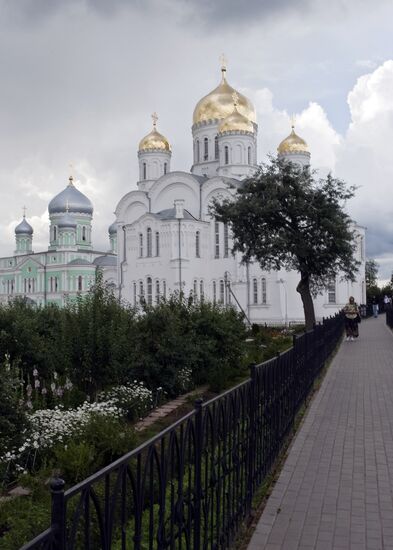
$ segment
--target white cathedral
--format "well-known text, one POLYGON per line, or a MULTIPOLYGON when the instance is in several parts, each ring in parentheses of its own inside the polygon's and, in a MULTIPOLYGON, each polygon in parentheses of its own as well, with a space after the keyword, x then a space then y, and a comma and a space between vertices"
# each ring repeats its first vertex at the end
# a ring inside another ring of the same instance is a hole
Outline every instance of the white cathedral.
MULTIPOLYGON (((224 304, 231 304, 243 310, 251 323, 282 323, 304 321, 304 314, 300 296, 296 289, 300 275, 293 271, 262 271, 257 263, 242 264, 240 255, 231 253, 231 234, 229 228, 209 216, 209 205, 214 197, 230 197, 246 178, 252 175, 257 167, 257 125, 255 109, 250 100, 232 88, 226 80, 226 67, 222 66, 222 78, 218 86, 198 102, 194 110, 192 129, 194 161, 190 172, 171 170, 171 144, 157 129, 157 117, 153 115, 153 129, 140 142, 138 151, 139 167, 138 189, 127 193, 116 206, 117 250, 117 273, 119 297, 135 305, 143 301, 149 304, 157 303, 160 298, 181 290, 187 297, 191 292, 196 301, 203 298, 224 304)), ((326 281, 326 291, 314 300, 317 319, 330 316, 343 307, 351 294, 358 303, 365 303, 365 228, 355 224, 357 258, 361 263, 355 283, 341 281, 339 274, 335 281, 326 281)), ((298 136, 292 127, 292 133, 278 145, 278 156, 303 167, 310 164, 310 154, 306 142, 298 136)))

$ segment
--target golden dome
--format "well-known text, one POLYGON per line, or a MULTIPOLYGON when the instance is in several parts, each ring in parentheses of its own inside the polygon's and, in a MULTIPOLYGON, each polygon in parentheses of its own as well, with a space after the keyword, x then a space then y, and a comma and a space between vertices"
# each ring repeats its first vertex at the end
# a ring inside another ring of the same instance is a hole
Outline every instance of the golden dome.
POLYGON ((171 151, 171 147, 167 139, 161 134, 156 130, 156 125, 158 118, 155 112, 152 116, 153 122, 153 127, 152 131, 148 134, 140 141, 139 146, 139 151, 156 150, 171 151))
MULTIPOLYGON (((233 103, 232 94, 236 91, 227 82, 225 76, 226 69, 224 65, 222 68, 222 79, 219 85, 212 91, 198 102, 194 110, 193 117, 193 124, 216 119, 223 119, 229 116, 233 111, 233 103)), ((250 121, 256 123, 256 112, 250 100, 243 95, 239 93, 238 111, 250 121)))
POLYGON ((254 133, 254 127, 251 121, 246 117, 238 111, 238 106, 239 96, 235 91, 232 95, 233 101, 233 109, 232 113, 225 118, 219 125, 219 133, 228 132, 247 132, 254 133))
POLYGON ((292 126, 292 130, 289 136, 283 140, 280 144, 277 149, 279 154, 298 153, 310 153, 306 142, 296 134, 294 130, 294 126, 292 126))

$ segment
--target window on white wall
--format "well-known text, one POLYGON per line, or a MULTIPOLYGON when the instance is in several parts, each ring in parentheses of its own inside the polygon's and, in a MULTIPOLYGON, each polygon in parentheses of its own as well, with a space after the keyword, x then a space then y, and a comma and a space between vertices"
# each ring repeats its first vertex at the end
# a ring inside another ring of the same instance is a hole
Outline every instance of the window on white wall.
POLYGON ((152 293, 152 281, 151 277, 148 277, 147 280, 147 301, 148 305, 152 305, 153 298, 152 293))
POLYGON ((220 286, 220 295, 219 302, 223 304, 224 303, 225 295, 225 287, 224 280, 220 280, 219 282, 220 286))
POLYGON ((253 302, 254 304, 258 304, 258 282, 256 278, 254 278, 253 281, 253 302))
POLYGON ((147 166, 145 161, 143 164, 143 180, 146 180, 147 178, 147 166))
POLYGON ((214 225, 215 235, 215 258, 219 258, 220 254, 220 243, 219 226, 219 222, 217 221, 216 220, 214 225))
POLYGON ((196 231, 195 246, 195 254, 197 258, 200 258, 200 232, 198 231, 196 231))
POLYGON ((83 280, 82 276, 78 276, 78 291, 82 291, 83 289, 83 280))
POLYGON ((86 241, 86 227, 83 227, 82 230, 82 241, 86 241))
POLYGON ((216 303, 217 297, 217 286, 216 281, 213 281, 212 287, 213 295, 213 302, 216 303))
POLYGON ((139 257, 143 257, 143 235, 141 232, 139 235, 139 257))
POLYGON ((142 303, 144 300, 144 288, 143 281, 140 281, 139 286, 139 301, 142 303))
POLYGON ((166 281, 164 280, 162 284, 163 292, 163 298, 166 299, 166 281))
POLYGON ((224 257, 227 258, 229 254, 229 235, 228 224, 225 223, 224 226, 224 257))
POLYGON ((54 226, 53 231, 53 238, 55 242, 57 239, 57 228, 58 227, 54 226))
POLYGON ((134 305, 138 304, 137 303, 137 285, 135 281, 133 284, 133 295, 134 305))
POLYGON ((167 164, 165 161, 164 166, 164 175, 167 174, 167 164))
POLYGON ((193 282, 193 293, 194 301, 197 301, 198 295, 198 284, 196 278, 193 282))
POLYGON ((265 304, 267 303, 267 285, 266 278, 262 278, 262 282, 261 280, 262 286, 262 303, 265 304))
POLYGON ((251 146, 249 146, 248 149, 247 153, 248 155, 248 163, 250 166, 252 162, 251 161, 251 146))
POLYGON ((159 256, 160 254, 160 241, 159 232, 156 232, 155 236, 156 246, 156 256, 159 256))
POLYGON ((199 162, 200 160, 200 143, 198 139, 196 142, 196 162, 199 162))
POLYGON ((215 136, 215 160, 218 160, 219 158, 219 149, 218 140, 218 136, 215 136))
POLYGON ((331 304, 335 304, 336 302, 336 285, 335 280, 331 280, 333 281, 330 281, 327 287, 328 299, 328 303, 331 304))
POLYGON ((160 299, 160 282, 157 278, 156 282, 155 297, 155 299, 157 304, 159 303, 160 299))
POLYGON ((229 150, 228 146, 225 146, 224 149, 224 164, 227 165, 229 164, 229 150))
POLYGON ((200 280, 200 289, 199 287, 200 295, 200 300, 203 301, 204 297, 204 281, 202 280, 200 280))
POLYGON ((147 228, 147 257, 151 257, 152 255, 152 232, 151 228, 147 228))
POLYGON ((208 138, 204 138, 204 160, 208 160, 209 155, 208 154, 208 138))

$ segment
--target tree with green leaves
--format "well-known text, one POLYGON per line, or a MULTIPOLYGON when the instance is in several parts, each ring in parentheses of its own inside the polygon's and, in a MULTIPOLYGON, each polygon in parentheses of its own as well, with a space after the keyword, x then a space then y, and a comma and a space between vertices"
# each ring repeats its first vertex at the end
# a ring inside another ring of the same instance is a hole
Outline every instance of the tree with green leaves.
POLYGON ((365 268, 365 276, 366 288, 368 289, 372 287, 377 286, 378 272, 379 265, 378 264, 374 259, 370 259, 366 261, 365 268))
POLYGON ((292 163, 279 159, 272 158, 269 163, 261 165, 255 175, 244 181, 232 199, 214 200, 211 211, 218 221, 230 224, 233 235, 234 245, 233 250, 241 252, 244 262, 257 260, 263 270, 277 270, 282 269, 298 271, 300 278, 297 288, 302 300, 305 318, 306 328, 310 330, 315 322, 315 316, 312 295, 322 291, 339 273, 346 279, 354 282, 359 263, 354 256, 355 247, 353 222, 343 209, 345 202, 354 195, 354 187, 347 187, 344 182, 330 175, 323 179, 317 179, 315 173, 306 168, 302 170, 292 163))

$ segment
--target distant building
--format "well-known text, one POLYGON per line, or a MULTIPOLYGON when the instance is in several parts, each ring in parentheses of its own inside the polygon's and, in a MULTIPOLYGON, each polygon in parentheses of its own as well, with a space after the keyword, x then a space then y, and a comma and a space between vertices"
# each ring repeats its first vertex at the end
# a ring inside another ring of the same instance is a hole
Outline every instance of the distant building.
MULTIPOLYGON (((231 253, 231 235, 228 227, 212 218, 209 212, 209 205, 214 197, 231 197, 245 178, 253 174, 257 166, 257 133, 256 112, 250 100, 233 89, 226 80, 226 67, 222 66, 222 80, 214 90, 200 100, 194 109, 192 129, 194 162, 189 172, 171 170, 171 147, 168 140, 157 129, 157 116, 153 115, 153 129, 140 142, 138 151, 139 167, 138 189, 127 193, 119 202, 115 211, 118 241, 118 280, 120 296, 136 306, 141 300, 154 305, 160 298, 180 289, 187 295, 192 294, 198 300, 203 298, 226 304, 230 302, 244 310, 251 321, 258 323, 267 322, 302 321, 304 317, 300 296, 296 290, 300 275, 293 271, 262 271, 257 263, 242 265, 240 255, 231 253)), ((341 281, 339 274, 334 281, 326 281, 326 291, 314 300, 317 318, 332 315, 347 302, 349 295, 353 295, 358 303, 365 303, 365 231, 363 227, 355 225, 357 253, 361 266, 356 283, 341 281)), ((296 134, 293 126, 290 135, 278 146, 278 155, 302 167, 310 164, 310 154, 306 142, 296 134)))
POLYGON ((75 187, 72 176, 67 187, 51 200, 48 207, 50 221, 48 250, 40 252, 33 252, 33 229, 24 216, 15 229, 15 250, 12 256, 0 258, 0 302, 5 303, 17 297, 24 298, 37 305, 54 304, 61 306, 81 295, 86 294, 96 280, 97 270, 101 270, 105 281, 116 287, 117 270, 116 249, 116 227, 112 224, 109 228, 110 251, 100 252, 93 249, 91 237, 92 231, 93 206, 90 200, 75 187))

